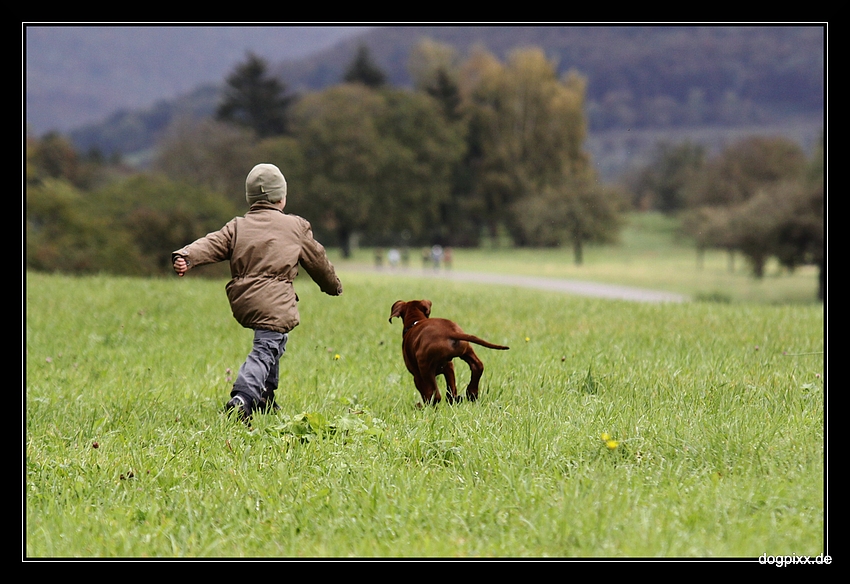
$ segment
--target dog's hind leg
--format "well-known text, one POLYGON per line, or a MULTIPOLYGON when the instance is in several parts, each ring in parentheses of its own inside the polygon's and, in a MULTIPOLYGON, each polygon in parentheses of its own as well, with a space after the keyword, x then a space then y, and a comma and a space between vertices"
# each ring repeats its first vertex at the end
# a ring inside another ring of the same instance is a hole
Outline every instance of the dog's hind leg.
POLYGON ((475 401, 478 397, 480 380, 483 374, 484 368, 483 362, 478 358, 474 351, 470 348, 464 354, 460 356, 469 366, 471 371, 470 380, 466 390, 466 398, 470 401, 475 401))

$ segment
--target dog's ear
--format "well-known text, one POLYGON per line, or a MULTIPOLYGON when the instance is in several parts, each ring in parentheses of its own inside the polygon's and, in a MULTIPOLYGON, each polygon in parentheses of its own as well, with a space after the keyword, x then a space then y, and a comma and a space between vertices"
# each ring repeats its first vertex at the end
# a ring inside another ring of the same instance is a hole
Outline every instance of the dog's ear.
POLYGON ((404 309, 407 303, 401 300, 400 300, 395 302, 392 306, 390 316, 388 320, 391 324, 393 318, 399 317, 403 317, 404 309))
POLYGON ((431 311, 432 303, 430 300, 424 299, 420 301, 426 318, 431 316, 430 315, 431 311))

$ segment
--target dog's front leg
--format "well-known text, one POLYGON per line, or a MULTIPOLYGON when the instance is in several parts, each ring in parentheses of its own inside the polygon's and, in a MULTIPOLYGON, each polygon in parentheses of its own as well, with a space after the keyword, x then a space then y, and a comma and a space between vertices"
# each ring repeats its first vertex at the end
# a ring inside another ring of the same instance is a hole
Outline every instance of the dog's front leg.
POLYGON ((420 374, 414 377, 414 381, 417 388, 425 405, 435 405, 441 401, 441 396, 436 381, 436 376, 434 372, 430 370, 426 370, 423 372, 420 368, 420 374))
POLYGON ((439 403, 442 398, 439 388, 437 386, 437 378, 433 371, 427 371, 423 374, 420 369, 419 373, 413 376, 413 382, 422 397, 422 402, 426 405, 435 405, 439 403))

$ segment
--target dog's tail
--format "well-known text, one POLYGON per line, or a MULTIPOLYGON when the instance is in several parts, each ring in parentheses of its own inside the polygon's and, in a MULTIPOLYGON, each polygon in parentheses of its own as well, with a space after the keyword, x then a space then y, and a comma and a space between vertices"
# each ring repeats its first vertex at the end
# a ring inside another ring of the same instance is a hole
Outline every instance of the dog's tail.
POLYGON ((474 343, 488 348, 500 350, 508 350, 510 347, 492 343, 473 335, 464 333, 452 336, 456 339, 474 343))

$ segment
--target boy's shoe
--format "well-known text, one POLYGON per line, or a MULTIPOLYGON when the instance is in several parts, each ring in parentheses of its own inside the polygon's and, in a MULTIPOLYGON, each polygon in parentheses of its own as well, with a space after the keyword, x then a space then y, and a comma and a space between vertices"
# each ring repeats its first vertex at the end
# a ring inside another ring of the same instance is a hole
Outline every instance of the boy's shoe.
POLYGON ((274 413, 280 411, 280 406, 276 403, 274 391, 268 391, 268 390, 263 393, 262 407, 265 411, 274 413))
POLYGON ((240 394, 236 394, 225 404, 225 412, 228 413, 235 411, 240 420, 246 421, 251 415, 251 410, 248 404, 248 400, 240 394))

